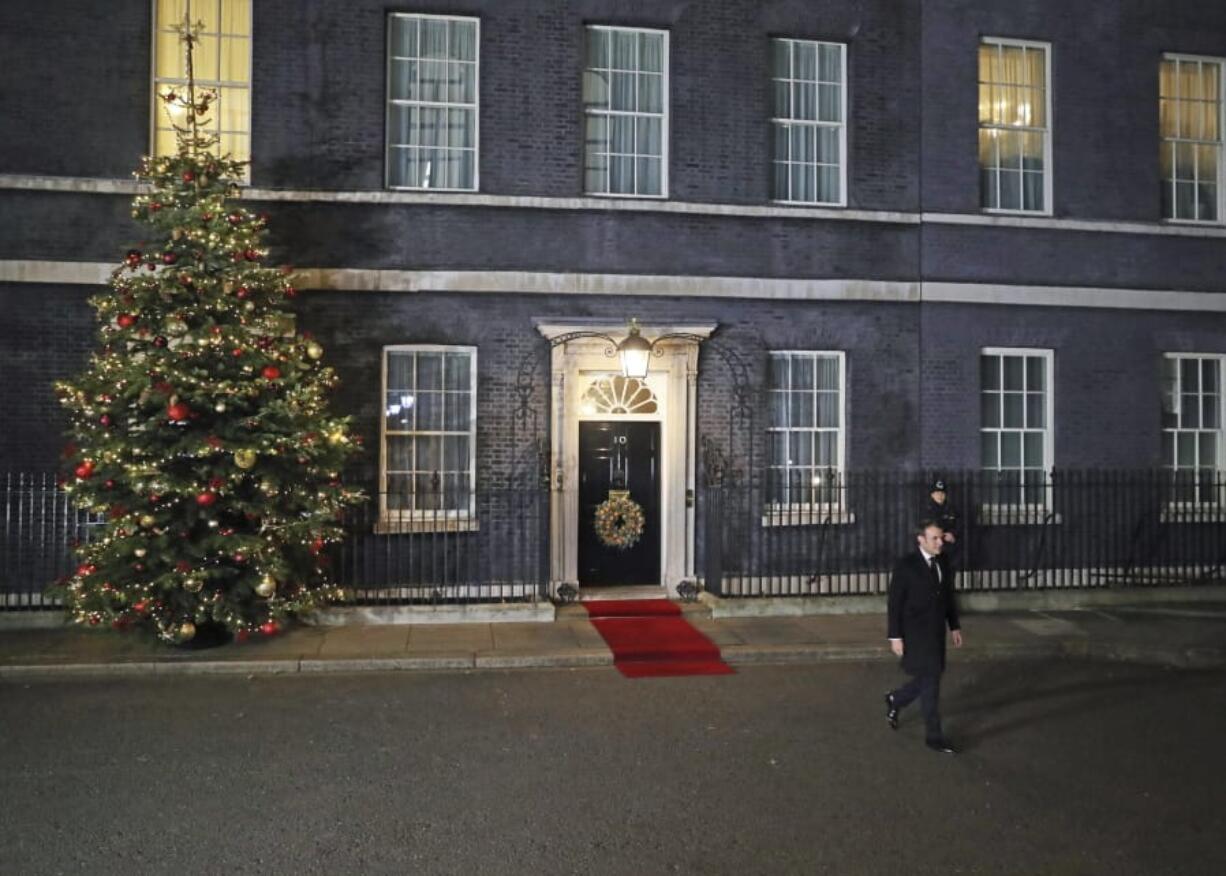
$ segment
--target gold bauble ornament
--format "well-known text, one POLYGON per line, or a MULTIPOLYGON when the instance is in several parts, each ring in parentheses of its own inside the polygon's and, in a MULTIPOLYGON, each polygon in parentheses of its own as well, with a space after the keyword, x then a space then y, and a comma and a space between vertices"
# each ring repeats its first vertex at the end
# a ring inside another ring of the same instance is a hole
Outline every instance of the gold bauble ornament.
POLYGON ((248 470, 254 467, 257 461, 257 455, 254 450, 246 449, 242 449, 234 451, 234 462, 237 467, 243 470, 248 470))
POLYGON ((255 588, 256 594, 263 598, 270 598, 276 591, 276 581, 272 576, 265 574, 255 588))
POLYGON ((315 361, 321 358, 323 354, 323 349, 321 345, 315 342, 309 342, 305 347, 307 356, 315 361))
POLYGON ((156 522, 156 518, 152 515, 147 514, 141 516, 139 519, 139 523, 142 527, 149 528, 154 526, 156 522))
POLYGON ((187 621, 180 625, 177 631, 178 638, 182 641, 187 641, 193 638, 196 633, 196 627, 192 622, 187 621))

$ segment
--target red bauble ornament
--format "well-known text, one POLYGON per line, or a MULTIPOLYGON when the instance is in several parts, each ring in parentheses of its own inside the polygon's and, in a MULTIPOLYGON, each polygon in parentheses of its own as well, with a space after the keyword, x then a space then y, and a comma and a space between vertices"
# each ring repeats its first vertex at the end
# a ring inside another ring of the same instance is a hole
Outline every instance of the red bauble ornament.
POLYGON ((244 258, 249 261, 254 261, 258 260, 259 256, 258 252, 253 249, 246 249, 243 253, 244 258))
POLYGON ((240 348, 235 348, 231 351, 231 355, 236 358, 242 356, 244 351, 240 348))
POLYGON ((92 564, 82 564, 77 568, 76 572, 78 576, 83 577, 90 575, 96 571, 96 566, 92 564))
POLYGON ((171 265, 177 261, 178 257, 174 252, 167 252, 162 254, 161 259, 164 264, 171 265))
POLYGON ((128 251, 125 257, 125 263, 130 267, 134 268, 138 267, 142 260, 142 255, 140 251, 134 249, 128 251))
POLYGON ((90 626, 97 626, 101 619, 97 616, 90 616, 89 621, 90 626))
POLYGON ((273 365, 266 365, 261 372, 264 378, 270 380, 275 380, 281 378, 281 372, 279 368, 273 365))
POLYGON ((232 225, 239 225, 243 220, 243 216, 236 212, 228 215, 227 218, 228 222, 232 225))
POLYGON ((153 202, 149 204, 149 208, 150 212, 157 212, 161 210, 163 206, 160 202, 153 202))
POLYGON ((235 563, 241 564, 246 562, 247 558, 245 554, 241 553, 235 553, 232 558, 235 563))
POLYGON ((321 538, 316 538, 311 543, 310 547, 312 554, 318 554, 325 548, 325 541, 321 538))
POLYGON ((191 564, 185 560, 181 560, 176 563, 176 571, 181 573, 185 573, 191 570, 191 564))
POLYGON ((240 299, 245 299, 249 296, 250 292, 249 288, 245 285, 241 285, 235 289, 235 295, 240 299))
POLYGON ((288 285, 284 288, 284 293, 285 297, 289 298, 293 298, 297 296, 297 291, 295 287, 288 285))
POLYGON ((181 422, 188 420, 191 415, 191 410, 187 405, 181 402, 177 402, 168 406, 167 411, 167 415, 172 421, 181 422))
POLYGON ((153 262, 146 262, 146 268, 150 271, 156 271, 156 264, 153 262))
POLYGON ((120 313, 116 318, 117 325, 122 328, 129 328, 136 322, 136 318, 134 315, 127 313, 120 313))
POLYGON ((209 488, 212 490, 218 490, 224 485, 224 481, 220 478, 212 478, 208 483, 209 488))
POLYGON ((209 507, 216 503, 217 499, 217 494, 210 491, 206 491, 196 495, 196 503, 202 507, 209 507))
POLYGON ((145 600, 141 600, 133 604, 133 609, 139 613, 145 613, 148 608, 148 602, 145 600))
POLYGON ((154 338, 153 342, 156 347, 162 348, 166 347, 167 343, 167 339, 162 336, 158 336, 154 338))
POLYGON ((92 476, 94 469, 94 464, 87 460, 79 465, 73 470, 78 479, 86 479, 92 476))
POLYGON ((203 213, 201 216, 202 221, 207 222, 205 223, 212 221, 213 217, 213 213, 203 213))
POLYGON ((184 182, 191 182, 195 179, 194 174, 191 170, 183 172, 182 177, 184 182))
POLYGON ((210 435, 205 438, 206 444, 215 449, 218 449, 222 447, 224 442, 219 436, 214 435, 210 435))
POLYGON ((109 414, 103 414, 99 419, 100 424, 105 427, 110 427, 112 420, 109 414))
POLYGON ((115 485, 115 481, 109 479, 104 482, 104 488, 108 490, 113 489, 115 485))
POLYGON ((267 636, 275 635, 279 630, 278 624, 270 621, 263 624, 259 627, 261 633, 267 636))

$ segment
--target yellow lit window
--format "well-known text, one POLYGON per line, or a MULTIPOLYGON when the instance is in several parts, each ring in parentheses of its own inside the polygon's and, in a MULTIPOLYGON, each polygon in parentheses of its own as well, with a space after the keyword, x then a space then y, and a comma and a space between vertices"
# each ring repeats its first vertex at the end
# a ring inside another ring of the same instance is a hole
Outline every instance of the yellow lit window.
POLYGON ((153 155, 174 154, 177 150, 175 132, 163 102, 157 97, 169 88, 187 87, 187 76, 185 46, 174 28, 186 19, 204 24, 193 54, 194 79, 197 86, 215 90, 218 97, 205 119, 207 130, 217 136, 216 152, 244 162, 250 158, 251 0, 156 0, 154 26, 153 155))

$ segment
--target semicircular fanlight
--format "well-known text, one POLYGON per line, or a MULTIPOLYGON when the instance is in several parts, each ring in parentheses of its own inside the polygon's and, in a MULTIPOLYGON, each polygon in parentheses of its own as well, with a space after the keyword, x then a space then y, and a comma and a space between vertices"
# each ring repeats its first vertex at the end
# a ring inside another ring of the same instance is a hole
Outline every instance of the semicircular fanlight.
POLYGON ((584 406, 593 413, 610 414, 644 414, 655 413, 658 409, 656 397, 643 380, 618 375, 596 379, 585 393, 583 398, 584 406))

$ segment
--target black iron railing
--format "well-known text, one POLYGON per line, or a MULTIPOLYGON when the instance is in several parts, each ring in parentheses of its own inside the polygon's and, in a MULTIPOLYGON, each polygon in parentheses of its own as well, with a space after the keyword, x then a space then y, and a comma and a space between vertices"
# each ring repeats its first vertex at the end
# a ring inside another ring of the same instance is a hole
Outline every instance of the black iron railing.
MULTIPOLYGON (((1226 475, 1200 473, 1193 493, 1189 479, 1164 470, 1072 470, 1037 474, 1027 479, 981 471, 946 473, 950 507, 958 521, 958 539, 950 549, 961 590, 1013 590, 1195 584, 1226 581, 1226 475)), ((914 548, 913 526, 925 515, 931 473, 854 471, 824 473, 810 489, 785 491, 768 482, 706 486, 699 495, 702 570, 708 591, 731 597, 883 593, 896 557, 914 548), (781 497, 809 499, 785 505, 781 497)))
MULTIPOLYGON (((1075 471, 1042 474, 1027 484, 983 472, 944 472, 950 504, 960 524, 953 554, 960 590, 985 590, 1186 585, 1226 582, 1226 475, 1201 473, 1193 488, 1167 471, 1075 471)), ((914 545, 912 528, 924 513, 931 473, 853 471, 823 474, 812 486, 728 482, 700 487, 697 497, 696 569, 706 590, 727 597, 884 593, 894 560, 914 545)), ((374 494, 345 515, 346 539, 330 553, 336 577, 356 604, 422 604, 540 600, 549 595, 550 491, 535 484, 463 493, 374 494)), ((51 608, 43 588, 75 568, 71 546, 95 536, 100 521, 76 509, 49 474, 8 474, 0 484, 0 610, 51 608)))

